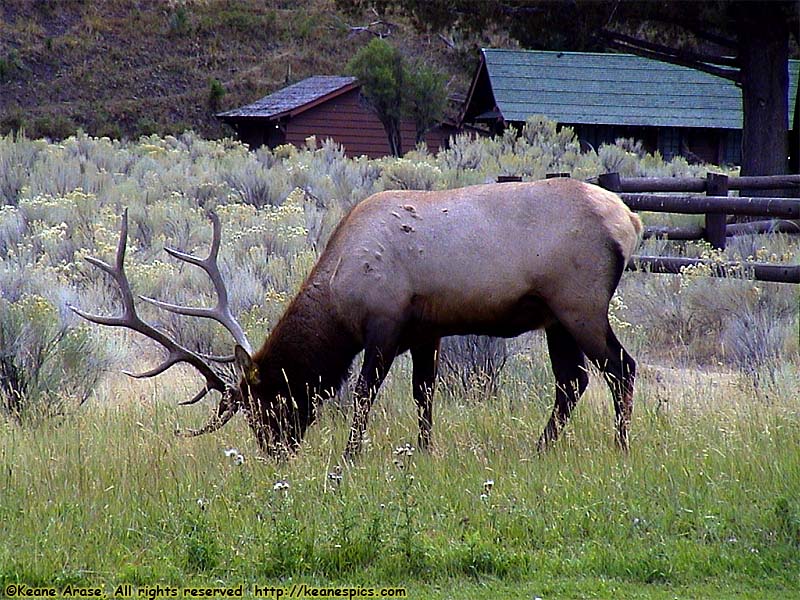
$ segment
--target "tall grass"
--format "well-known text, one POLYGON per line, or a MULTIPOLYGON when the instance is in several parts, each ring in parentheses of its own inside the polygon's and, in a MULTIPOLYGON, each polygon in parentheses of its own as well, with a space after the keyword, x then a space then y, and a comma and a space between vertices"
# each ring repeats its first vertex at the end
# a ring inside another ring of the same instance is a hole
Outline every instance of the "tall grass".
POLYGON ((30 585, 151 583, 295 581, 384 584, 465 581, 568 581, 591 578, 628 590, 644 585, 761 590, 776 593, 799 593, 797 574, 800 563, 800 405, 796 397, 769 404, 754 401, 740 381, 698 377, 694 385, 670 384, 670 403, 659 403, 661 379, 647 369, 641 378, 631 455, 623 456, 614 448, 610 400, 604 385, 592 385, 563 441, 549 454, 537 457, 533 447, 551 400, 546 382, 530 384, 525 363, 511 368, 498 396, 489 402, 465 404, 460 397, 446 396, 436 404, 435 449, 429 454, 396 455, 395 448, 416 438, 408 365, 401 364, 382 393, 370 427, 371 440, 361 461, 337 478, 335 468, 346 435, 347 421, 335 410, 326 411, 297 458, 287 464, 261 461, 245 424, 240 422, 211 437, 183 441, 171 435, 175 422, 204 418, 200 409, 177 414, 173 401, 190 393, 180 385, 116 383, 102 395, 119 400, 96 404, 64 428, 45 423, 35 429, 5 428, 0 440, 3 469, 0 497, 0 582, 24 581, 30 585), (245 458, 239 465, 223 452, 235 446, 245 458))

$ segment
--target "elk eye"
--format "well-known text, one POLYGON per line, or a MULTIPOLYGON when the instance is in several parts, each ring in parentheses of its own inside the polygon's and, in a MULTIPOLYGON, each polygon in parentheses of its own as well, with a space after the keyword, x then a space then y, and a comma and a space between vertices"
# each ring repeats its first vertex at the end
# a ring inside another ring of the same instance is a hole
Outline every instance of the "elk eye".
POLYGON ((245 370, 245 378, 248 384, 253 385, 260 383, 260 380, 258 368, 253 366, 245 370))

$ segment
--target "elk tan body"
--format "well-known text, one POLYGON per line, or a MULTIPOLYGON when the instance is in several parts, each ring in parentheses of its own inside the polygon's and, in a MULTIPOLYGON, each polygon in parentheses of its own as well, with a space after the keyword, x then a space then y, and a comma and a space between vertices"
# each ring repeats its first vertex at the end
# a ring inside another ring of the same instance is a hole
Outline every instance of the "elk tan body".
POLYGON ((369 320, 378 317, 427 329, 434 328, 442 335, 474 333, 513 336, 551 323, 554 311, 585 326, 593 323, 586 318, 598 311, 605 314, 619 274, 619 253, 625 265, 638 242, 641 224, 612 192, 570 179, 555 179, 534 183, 491 184, 437 192, 389 191, 374 195, 357 206, 340 225, 309 284, 330 287, 330 297, 340 317, 352 327, 352 332, 363 344, 363 333, 369 320), (539 310, 527 310, 532 301, 539 310))
POLYGON ((227 310, 227 295, 216 265, 220 226, 215 216, 215 238, 209 258, 202 260, 171 250, 170 254, 206 269, 214 282, 221 300, 213 312, 154 302, 160 307, 184 314, 216 318, 235 335, 239 381, 233 384, 215 376, 203 360, 137 319, 123 267, 125 220, 116 269, 92 259, 119 281, 128 315, 120 319, 81 314, 98 323, 128 326, 156 339, 170 351, 168 360, 145 376, 162 372, 177 361, 190 362, 206 377, 207 385, 192 401, 214 388, 223 393, 217 416, 196 434, 219 429, 239 408, 244 411, 261 447, 269 452, 298 446, 314 417, 318 398, 338 390, 356 354, 364 349, 364 359, 354 396, 354 416, 345 455, 348 460, 359 451, 372 402, 395 357, 410 349, 413 363, 413 393, 419 409, 420 446, 429 445, 432 420, 431 400, 435 382, 440 337, 458 334, 483 334, 508 337, 544 327, 556 384, 555 407, 538 445, 541 450, 556 439, 588 382, 585 357, 601 370, 613 393, 619 445, 627 449, 636 363, 620 345, 608 322, 608 305, 642 231, 641 222, 614 193, 568 178, 535 182, 490 184, 437 192, 387 191, 368 197, 342 220, 303 286, 260 349, 251 356, 246 338, 227 310))

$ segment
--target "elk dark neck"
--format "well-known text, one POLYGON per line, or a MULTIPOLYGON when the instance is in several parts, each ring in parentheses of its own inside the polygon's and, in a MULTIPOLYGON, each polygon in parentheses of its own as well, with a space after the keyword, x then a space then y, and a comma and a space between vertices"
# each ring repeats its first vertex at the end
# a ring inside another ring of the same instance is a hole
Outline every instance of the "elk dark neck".
POLYGON ((340 387, 359 348, 357 343, 338 319, 323 287, 306 284, 289 306, 260 350, 255 354, 254 359, 260 371, 265 395, 273 397, 279 395, 293 398, 301 412, 313 419, 315 396, 327 397, 334 394, 340 387))

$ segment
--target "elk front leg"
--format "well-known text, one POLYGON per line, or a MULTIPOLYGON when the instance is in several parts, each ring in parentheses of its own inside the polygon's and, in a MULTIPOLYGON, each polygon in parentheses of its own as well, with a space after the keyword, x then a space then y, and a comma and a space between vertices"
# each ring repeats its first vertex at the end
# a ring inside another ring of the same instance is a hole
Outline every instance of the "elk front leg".
POLYGON ((378 390, 384 380, 395 357, 396 349, 393 335, 390 339, 385 334, 386 330, 376 326, 377 333, 385 335, 370 336, 373 340, 368 342, 365 348, 364 360, 354 393, 354 410, 353 419, 346 448, 343 457, 345 463, 351 463, 355 457, 360 451, 367 424, 369 412, 378 390))

